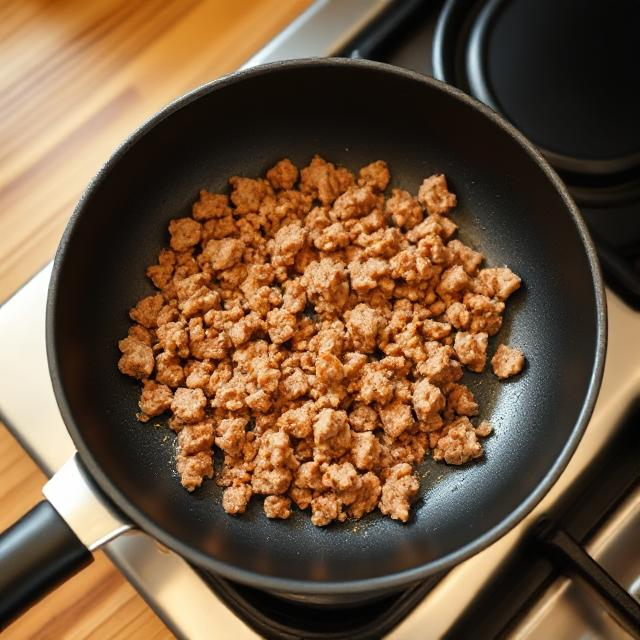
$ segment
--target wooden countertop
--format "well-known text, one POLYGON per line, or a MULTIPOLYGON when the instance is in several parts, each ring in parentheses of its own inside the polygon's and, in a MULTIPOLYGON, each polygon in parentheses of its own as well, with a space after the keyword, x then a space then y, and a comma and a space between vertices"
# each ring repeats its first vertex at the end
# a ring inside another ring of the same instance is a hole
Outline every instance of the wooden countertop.
MULTIPOLYGON (((171 99, 200 84, 236 68, 310 4, 312 0, 114 0, 6 0, 0 4, 0 302, 6 299, 52 258, 62 230, 81 191, 120 140, 171 99)), ((6 639, 42 638, 171 638, 169 631, 100 551, 93 564, 30 610, 1 635, 6 639)), ((0 423, 0 531, 7 527, 40 499, 44 476, 0 423)))

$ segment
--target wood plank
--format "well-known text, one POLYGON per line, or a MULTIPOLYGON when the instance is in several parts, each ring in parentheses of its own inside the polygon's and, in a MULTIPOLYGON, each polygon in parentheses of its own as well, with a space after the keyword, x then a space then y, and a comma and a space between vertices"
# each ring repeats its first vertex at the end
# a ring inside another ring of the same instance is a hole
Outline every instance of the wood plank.
MULTIPOLYGON (((6 299, 52 257, 65 224, 84 186, 122 139, 166 103, 195 86, 233 70, 310 4, 311 0, 145 0, 137 3, 126 0, 49 0, 4 0, 0 5, 0 301, 6 299)), ((93 638, 171 638, 170 632, 100 551, 93 564, 31 609, 5 631, 3 639, 93 638)), ((0 423, 0 530, 4 529, 39 501, 45 477, 0 423)))
POLYGON ((82 189, 121 139, 169 101, 193 87, 233 70, 309 4, 308 0, 236 0, 232 3, 222 0, 149 0, 133 3, 128 0, 105 0, 93 3, 71 0, 44 3, 33 13, 33 3, 10 0, 3 5, 12 27, 0 26, 0 226, 0 300, 5 299, 52 257, 62 230, 82 189), (8 42, 2 41, 2 33, 9 34, 8 42))
MULTIPOLYGON (((103 640, 110 638, 169 638, 174 637, 102 552, 98 552, 93 563, 31 609, 3 632, 2 637, 8 640, 68 638, 92 638, 103 640)), ((4 426, 0 425, 0 530, 4 530, 42 499, 41 489, 46 478, 15 440, 4 426)))

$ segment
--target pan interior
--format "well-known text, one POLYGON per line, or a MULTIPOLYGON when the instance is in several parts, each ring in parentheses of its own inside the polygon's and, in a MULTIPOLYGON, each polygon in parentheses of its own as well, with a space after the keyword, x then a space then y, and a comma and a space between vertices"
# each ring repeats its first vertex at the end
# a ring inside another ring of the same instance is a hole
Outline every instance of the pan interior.
POLYGON ((275 67, 211 86, 173 107, 122 148, 90 188, 66 234, 56 266, 57 281, 50 302, 50 359, 58 400, 80 454, 104 491, 142 526, 193 561, 248 583, 270 577, 311 583, 293 585, 310 592, 323 583, 372 579, 422 567, 425 573, 499 526, 543 483, 572 436, 590 386, 598 340, 597 300, 590 264, 575 223, 561 195, 531 155, 496 122, 436 84, 383 66, 321 62, 275 67), (170 218, 187 215, 199 189, 225 190, 229 175, 257 176, 285 155, 301 166, 316 153, 352 169, 381 157, 392 170, 392 185, 415 192, 425 175, 444 171, 461 203, 451 217, 462 227, 461 238, 485 253, 489 266, 509 265, 523 278, 523 287, 509 302, 504 329, 489 347, 491 353, 500 340, 523 348, 529 362, 523 375, 502 384, 490 373, 466 376, 479 399, 482 417, 493 423, 496 433, 485 441, 486 455, 480 462, 455 469, 428 459, 421 468, 421 497, 408 524, 402 525, 374 513, 357 523, 315 528, 306 513, 297 513, 288 521, 269 521, 262 513, 261 500, 254 498, 245 516, 233 518, 222 512, 221 489, 210 480, 192 495, 183 490, 174 471, 174 435, 167 429, 135 421, 139 384, 117 372, 117 341, 128 333, 127 309, 153 289, 143 274, 167 241, 166 228, 170 218))

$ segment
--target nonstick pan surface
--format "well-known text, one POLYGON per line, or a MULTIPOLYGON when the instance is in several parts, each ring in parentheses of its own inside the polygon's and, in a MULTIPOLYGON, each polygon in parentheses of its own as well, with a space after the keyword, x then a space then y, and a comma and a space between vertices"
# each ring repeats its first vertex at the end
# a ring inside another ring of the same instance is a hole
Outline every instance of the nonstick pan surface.
POLYGON ((556 479, 576 447, 593 407, 601 378, 605 347, 605 301, 595 254, 581 218, 561 182, 531 145, 494 113, 454 89, 420 75, 378 63, 341 60, 308 60, 267 65, 213 82, 170 104, 121 146, 90 185, 69 224, 56 258, 48 306, 48 349, 51 373, 60 408, 83 462, 101 490, 139 526, 194 563, 228 577, 263 588, 300 593, 339 593, 382 590, 411 582, 461 561, 500 537, 532 509, 556 479), (306 513, 296 512, 288 521, 270 521, 263 515, 261 500, 254 498, 243 517, 228 517, 221 508, 221 489, 211 480, 191 495, 182 488, 174 470, 174 435, 168 430, 138 423, 135 417, 140 385, 117 372, 117 342, 128 330, 127 310, 152 289, 143 272, 167 243, 166 227, 171 218, 187 215, 200 189, 225 190, 229 175, 261 176, 276 160, 286 156, 302 167, 316 154, 353 169, 378 158, 389 162, 393 185, 415 192, 423 178, 435 172, 445 173, 460 202, 452 217, 462 230, 459 237, 484 253, 490 266, 508 265, 522 277, 524 287, 510 299, 502 332, 489 343, 491 353, 500 340, 521 347, 528 358, 525 372, 502 384, 489 372, 464 378, 480 401, 481 415, 493 423, 496 433, 485 441, 486 457, 474 464, 453 468, 429 459, 420 467, 421 489, 409 523, 402 525, 374 512, 359 522, 315 528, 306 513))

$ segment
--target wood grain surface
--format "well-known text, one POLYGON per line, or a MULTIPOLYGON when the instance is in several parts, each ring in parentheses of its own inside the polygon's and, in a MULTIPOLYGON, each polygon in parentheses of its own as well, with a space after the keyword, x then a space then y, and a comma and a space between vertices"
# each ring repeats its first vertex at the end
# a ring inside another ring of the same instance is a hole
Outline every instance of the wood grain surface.
MULTIPOLYGON (((6 299, 52 257, 65 224, 83 187, 124 137, 167 102, 195 86, 233 70, 312 2, 301 0, 0 0, 0 302, 6 299)), ((103 554, 98 552, 95 562, 8 627, 2 639, 51 638, 171 638, 171 634, 103 554)), ((0 531, 39 501, 44 476, 0 423, 0 531)))

